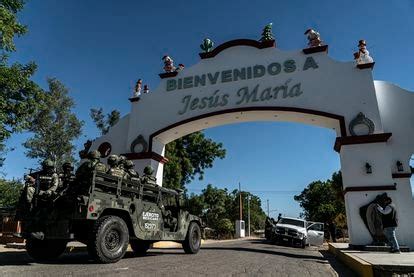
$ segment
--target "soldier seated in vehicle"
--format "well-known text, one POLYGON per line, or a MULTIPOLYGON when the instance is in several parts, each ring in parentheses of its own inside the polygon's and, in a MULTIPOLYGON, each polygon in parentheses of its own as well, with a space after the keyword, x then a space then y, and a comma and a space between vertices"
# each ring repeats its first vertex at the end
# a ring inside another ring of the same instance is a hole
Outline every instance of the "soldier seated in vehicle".
POLYGON ((127 160, 125 156, 121 155, 118 158, 118 167, 123 170, 125 171, 125 165, 127 160))
POLYGON ((63 172, 59 174, 60 182, 60 184, 58 190, 57 189, 58 194, 63 195, 69 188, 73 183, 75 179, 75 176, 73 172, 74 168, 72 164, 69 162, 65 162, 62 166, 62 168, 63 172))
POLYGON ((146 184, 157 186, 159 185, 156 182, 156 177, 155 177, 152 175, 154 171, 152 167, 149 165, 144 168, 143 176, 141 177, 141 181, 146 184))
POLYGON ((126 179, 134 181, 139 181, 140 176, 139 175, 137 171, 135 171, 134 166, 134 165, 133 161, 129 160, 126 160, 124 166, 126 173, 125 178, 126 176, 126 179))
POLYGON ((110 155, 107 160, 107 161, 109 168, 106 173, 116 177, 123 178, 125 174, 125 172, 120 166, 120 160, 118 156, 114 155, 110 155))
POLYGON ((169 228, 172 232, 176 230, 177 224, 177 218, 172 214, 178 212, 172 210, 176 210, 177 206, 177 200, 174 195, 163 194, 162 196, 162 200, 160 208, 163 217, 164 225, 165 228, 169 228))
POLYGON ((55 166, 54 162, 49 159, 45 159, 42 164, 42 171, 40 171, 37 178, 39 178, 38 183, 38 191, 33 195, 41 200, 48 201, 52 200, 59 186, 59 177, 55 171, 55 166))
POLYGON ((93 151, 88 153, 87 160, 80 165, 75 174, 75 180, 73 188, 71 191, 78 195, 86 195, 89 190, 92 181, 93 171, 99 172, 106 173, 107 169, 105 165, 100 162, 100 152, 96 150, 93 151))

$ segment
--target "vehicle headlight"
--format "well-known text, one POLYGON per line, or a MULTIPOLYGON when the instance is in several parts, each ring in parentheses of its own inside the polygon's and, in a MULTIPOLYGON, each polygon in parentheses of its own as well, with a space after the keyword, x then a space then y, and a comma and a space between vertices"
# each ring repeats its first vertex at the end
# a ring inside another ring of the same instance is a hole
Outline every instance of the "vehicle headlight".
POLYGON ((301 240, 302 238, 303 240, 304 234, 299 232, 298 235, 298 236, 301 240))

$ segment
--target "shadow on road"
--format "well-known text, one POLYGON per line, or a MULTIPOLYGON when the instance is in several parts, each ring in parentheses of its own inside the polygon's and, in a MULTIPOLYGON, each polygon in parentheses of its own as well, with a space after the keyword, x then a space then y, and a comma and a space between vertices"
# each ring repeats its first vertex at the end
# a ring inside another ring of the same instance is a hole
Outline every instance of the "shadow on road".
POLYGON ((337 260, 333 254, 332 254, 327 250, 321 250, 319 251, 322 255, 329 263, 332 268, 337 272, 338 276, 342 277, 355 276, 357 276, 356 275, 353 271, 337 260))
POLYGON ((261 249, 252 248, 236 247, 207 247, 209 248, 205 248, 201 249, 204 251, 209 250, 225 250, 240 251, 258 253, 269 254, 274 255, 278 255, 291 258, 305 259, 314 260, 326 260, 324 259, 326 258, 307 255, 297 254, 271 250, 261 249))
MULTIPOLYGON (((40 264, 63 264, 67 265, 74 264, 80 264, 84 265, 89 264, 96 264, 98 263, 91 259, 86 251, 72 252, 66 252, 56 260, 38 262, 33 260, 27 253, 26 251, 6 251, 4 252, 0 252, 0 266, 7 266, 5 265, 14 266, 12 265, 30 266, 35 263, 40 264)), ((186 255, 181 249, 177 248, 175 249, 159 249, 151 250, 144 256, 137 256, 132 252, 128 251, 122 259, 141 258, 153 256, 170 255, 186 255)))

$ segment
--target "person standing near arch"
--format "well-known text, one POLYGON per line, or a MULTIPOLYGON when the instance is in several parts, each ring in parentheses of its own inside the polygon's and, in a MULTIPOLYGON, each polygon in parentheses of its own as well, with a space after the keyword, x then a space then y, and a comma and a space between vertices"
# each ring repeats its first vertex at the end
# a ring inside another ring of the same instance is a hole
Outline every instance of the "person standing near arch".
POLYGON ((395 230, 398 225, 398 220, 396 211, 395 207, 390 203, 392 203, 392 199, 390 197, 386 197, 381 204, 383 205, 377 205, 378 212, 379 211, 382 215, 382 220, 384 231, 384 233, 387 239, 391 245, 391 252, 394 253, 401 253, 400 250, 398 242, 396 238, 395 230))

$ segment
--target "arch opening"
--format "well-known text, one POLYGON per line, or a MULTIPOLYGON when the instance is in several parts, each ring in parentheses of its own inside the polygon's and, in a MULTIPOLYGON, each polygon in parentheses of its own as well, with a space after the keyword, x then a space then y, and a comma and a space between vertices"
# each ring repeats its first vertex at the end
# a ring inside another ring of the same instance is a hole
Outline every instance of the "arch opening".
POLYGON ((263 121, 284 122, 293 122, 322 127, 330 129, 336 132, 337 137, 346 136, 345 120, 343 116, 328 113, 319 111, 295 108, 275 107, 250 107, 252 108, 233 109, 210 113, 204 115, 191 118, 173 124, 155 132, 150 137, 150 149, 152 150, 153 140, 164 145, 179 138, 197 131, 219 126, 245 122, 259 122, 263 121))

